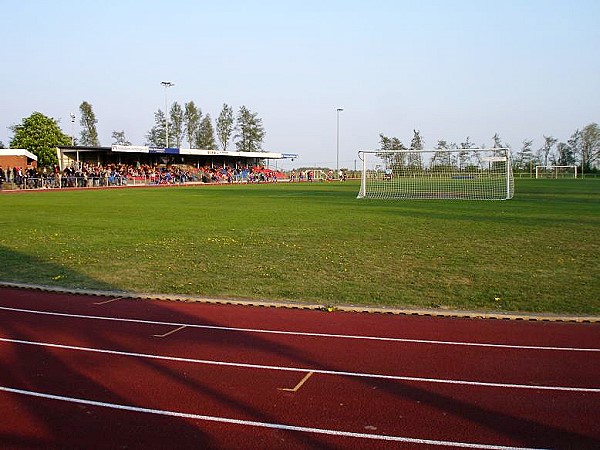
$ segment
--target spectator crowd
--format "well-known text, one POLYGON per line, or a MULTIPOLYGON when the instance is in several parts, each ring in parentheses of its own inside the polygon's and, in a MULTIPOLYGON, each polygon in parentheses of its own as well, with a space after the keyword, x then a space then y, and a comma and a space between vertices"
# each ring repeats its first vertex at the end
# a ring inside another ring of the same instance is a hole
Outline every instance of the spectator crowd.
POLYGON ((57 165, 52 171, 45 168, 39 170, 35 168, 8 167, 4 169, 0 165, 0 189, 3 183, 8 183, 17 188, 24 189, 40 189, 53 188, 122 186, 130 184, 167 185, 193 183, 240 183, 275 182, 285 177, 284 173, 257 166, 247 166, 239 168, 234 168, 226 165, 217 167, 206 166, 198 168, 190 166, 180 166, 176 165, 166 166, 135 164, 136 165, 120 164, 97 165, 83 163, 68 167, 61 171, 57 165))

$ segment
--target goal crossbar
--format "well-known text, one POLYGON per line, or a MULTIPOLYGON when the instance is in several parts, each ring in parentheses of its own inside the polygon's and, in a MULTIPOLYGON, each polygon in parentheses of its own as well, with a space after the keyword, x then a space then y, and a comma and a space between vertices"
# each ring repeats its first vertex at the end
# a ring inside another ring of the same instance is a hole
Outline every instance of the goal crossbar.
POLYGON ((451 199, 474 200, 510 200, 514 194, 514 184, 510 148, 461 148, 456 149, 403 150, 385 151, 359 151, 358 155, 362 162, 361 187, 357 198, 406 199, 451 199))

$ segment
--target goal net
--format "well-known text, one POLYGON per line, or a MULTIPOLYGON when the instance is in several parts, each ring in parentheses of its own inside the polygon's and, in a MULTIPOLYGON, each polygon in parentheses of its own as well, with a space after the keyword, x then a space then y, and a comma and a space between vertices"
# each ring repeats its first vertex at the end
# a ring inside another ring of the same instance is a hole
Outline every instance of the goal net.
POLYGON ((512 199, 514 192, 514 183, 511 163, 510 148, 470 148, 466 149, 379 151, 359 151, 359 157, 362 161, 361 187, 357 198, 400 199, 453 199, 476 200, 501 200, 512 199))
POLYGON ((536 179, 545 178, 552 178, 556 179, 561 178, 577 178, 577 166, 573 165, 553 165, 549 166, 536 166, 536 179))

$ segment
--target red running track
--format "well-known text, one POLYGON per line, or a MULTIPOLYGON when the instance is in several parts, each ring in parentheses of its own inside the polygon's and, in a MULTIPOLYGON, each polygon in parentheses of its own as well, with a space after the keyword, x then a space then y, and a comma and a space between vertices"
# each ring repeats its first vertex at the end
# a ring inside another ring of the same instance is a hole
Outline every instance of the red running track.
POLYGON ((588 324, 460 319, 353 313, 106 298, 0 288, 0 448, 28 449, 115 448, 140 449, 159 448, 322 449, 433 448, 549 448, 600 449, 600 325, 588 324))

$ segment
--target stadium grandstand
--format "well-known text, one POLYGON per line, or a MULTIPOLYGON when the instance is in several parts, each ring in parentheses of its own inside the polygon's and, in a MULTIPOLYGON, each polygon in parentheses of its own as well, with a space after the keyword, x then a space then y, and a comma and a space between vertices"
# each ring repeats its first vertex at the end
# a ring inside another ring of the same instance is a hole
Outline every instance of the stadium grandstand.
POLYGON ((70 167, 78 167, 85 163, 89 165, 100 165, 104 166, 112 164, 142 165, 157 166, 163 165, 168 166, 174 165, 189 166, 197 169, 203 167, 220 167, 225 166, 237 168, 262 165, 266 162, 268 168, 270 160, 293 159, 297 158, 298 154, 290 154, 270 152, 247 152, 176 148, 163 148, 144 146, 135 146, 113 145, 108 147, 61 146, 57 148, 57 154, 60 170, 70 167))
POLYGON ((269 164, 271 160, 295 159, 298 155, 267 152, 238 152, 207 150, 114 145, 109 147, 62 146, 57 148, 58 166, 37 168, 35 155, 23 150, 8 149, 2 154, 4 167, 0 164, 0 190, 30 189, 103 187, 116 186, 163 185, 198 183, 245 183, 289 181, 286 174, 269 164))

